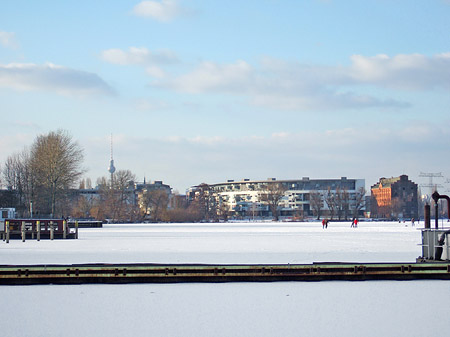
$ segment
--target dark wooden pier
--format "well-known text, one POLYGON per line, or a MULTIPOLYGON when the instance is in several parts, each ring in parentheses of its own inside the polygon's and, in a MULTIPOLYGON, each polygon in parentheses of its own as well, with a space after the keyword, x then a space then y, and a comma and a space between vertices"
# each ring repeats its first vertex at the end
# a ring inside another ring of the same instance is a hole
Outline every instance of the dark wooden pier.
POLYGON ((28 239, 35 239, 39 241, 42 239, 78 239, 78 222, 69 223, 63 219, 5 219, 4 225, 0 229, 0 235, 4 241, 9 244, 10 239, 20 239, 25 242, 28 239))
POLYGON ((450 280, 450 262, 445 262, 425 263, 372 263, 368 264, 354 263, 330 263, 266 265, 218 265, 196 264, 87 264, 65 265, 0 265, 0 284, 5 285, 62 284, 79 284, 88 283, 111 284, 140 283, 231 282, 265 282, 288 281, 328 281, 337 280, 356 281, 379 280, 412 280, 429 279, 450 280))

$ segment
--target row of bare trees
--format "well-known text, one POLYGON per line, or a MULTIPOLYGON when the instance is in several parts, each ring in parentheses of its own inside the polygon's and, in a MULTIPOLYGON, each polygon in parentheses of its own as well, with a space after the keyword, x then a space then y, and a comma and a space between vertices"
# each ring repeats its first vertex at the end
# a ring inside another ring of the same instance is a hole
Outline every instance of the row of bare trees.
POLYGON ((287 189, 282 183, 267 183, 263 188, 261 192, 260 199, 267 204, 274 220, 278 222, 280 213, 279 211, 279 207, 283 197, 284 197, 287 189))
POLYGON ((310 193, 310 202, 311 208, 315 216, 320 219, 324 210, 325 203, 328 209, 327 214, 331 219, 344 220, 348 220, 349 216, 357 218, 365 205, 365 190, 362 186, 352 197, 346 189, 335 188, 337 189, 332 191, 330 187, 326 192, 323 193, 316 191, 310 193))
MULTIPOLYGON (((230 213, 229 204, 225 197, 213 189, 208 184, 202 183, 197 188, 191 202, 190 207, 197 212, 200 220, 211 221, 226 221, 228 218, 230 213)), ((282 198, 285 196, 286 187, 280 183, 268 183, 262 187, 259 196, 259 201, 264 204, 266 204, 272 215, 274 220, 278 220, 280 215, 280 206, 282 198)), ((254 203, 253 206, 257 206, 254 203)))
POLYGON ((9 191, 14 192, 14 203, 20 214, 30 216, 35 214, 43 216, 67 216, 69 210, 67 200, 70 189, 74 187, 83 173, 82 164, 84 155, 81 148, 66 131, 60 130, 36 137, 31 147, 9 156, 4 164, 3 170, 3 183, 9 191))
POLYGON ((188 205, 184 196, 180 196, 177 194, 171 194, 169 189, 164 188, 160 188, 156 185, 144 185, 143 188, 137 189, 134 183, 135 179, 135 175, 129 170, 120 170, 115 172, 112 180, 104 177, 97 180, 98 192, 94 198, 90 198, 86 196, 79 196, 78 201, 72 212, 73 216, 78 218, 87 217, 114 222, 144 222, 148 221, 153 222, 197 222, 203 220, 202 211, 196 202, 188 205))
POLYGON ((222 220, 226 221, 228 218, 228 204, 226 200, 219 194, 211 188, 211 186, 205 183, 203 183, 198 186, 194 196, 191 201, 189 207, 191 211, 197 214, 197 218, 201 221, 212 221, 216 222, 222 220))
MULTIPOLYGON (((135 185, 136 177, 130 170, 119 170, 110 178, 102 177, 97 180, 97 185, 98 193, 93 197, 86 195, 80 195, 75 206, 72 211, 73 216, 79 218, 87 217, 102 220, 107 220, 111 222, 131 222, 152 221, 156 222, 163 221, 167 219, 166 213, 168 208, 170 192, 164 189, 147 189, 137 190, 135 185)), ((87 186, 88 184, 82 181, 79 186, 87 186)))

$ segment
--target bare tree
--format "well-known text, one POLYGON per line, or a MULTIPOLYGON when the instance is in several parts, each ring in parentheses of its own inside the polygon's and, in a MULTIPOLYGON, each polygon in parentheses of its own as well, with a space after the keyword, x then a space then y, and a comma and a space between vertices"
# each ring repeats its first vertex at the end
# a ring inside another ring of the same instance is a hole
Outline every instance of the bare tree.
POLYGON ((85 179, 81 179, 79 183, 79 189, 82 190, 86 188, 85 179))
POLYGON ((66 131, 58 130, 58 131, 39 136, 35 140, 30 151, 30 164, 35 180, 36 194, 36 203, 42 212, 49 212, 51 216, 55 216, 58 200, 67 194, 68 190, 73 187, 83 173, 81 166, 83 161, 83 151, 77 142, 73 141, 72 138, 66 131))
POLYGON ((336 211, 337 207, 336 196, 329 187, 324 197, 325 203, 326 203, 330 213, 330 217, 332 221, 336 211))
POLYGON ((216 196, 210 186, 205 183, 201 183, 197 188, 195 195, 195 199, 193 203, 192 202, 192 207, 198 208, 198 211, 201 216, 203 220, 209 221, 213 221, 217 220, 216 196))
POLYGON ((175 190, 175 194, 171 199, 171 208, 166 211, 164 216, 164 220, 170 222, 197 222, 202 220, 202 216, 199 210, 198 204, 194 201, 189 204, 186 196, 181 196, 175 190))
POLYGON ((403 211, 405 206, 405 202, 399 197, 393 197, 391 201, 391 217, 395 217, 397 219, 404 216, 403 211))
POLYGON ((109 219, 113 222, 123 221, 130 222, 136 215, 138 206, 134 194, 134 187, 135 175, 129 170, 120 170, 114 173, 114 177, 112 182, 104 177, 100 178, 97 180, 100 191, 100 202, 98 214, 98 218, 109 219))
POLYGON ((218 217, 224 221, 226 221, 228 220, 229 212, 229 206, 227 201, 226 200, 226 199, 219 195, 217 198, 218 198, 217 213, 218 217))
POLYGON ((354 207, 353 212, 353 216, 356 218, 358 218, 361 210, 365 207, 366 203, 365 198, 366 191, 364 187, 360 187, 356 192, 355 194, 354 207))
POLYGON ((323 197, 321 193, 317 191, 311 191, 310 194, 310 204, 313 211, 313 212, 317 218, 318 221, 320 218, 323 206, 323 197))
POLYGON ((34 175, 31 168, 30 161, 30 152, 26 147, 22 152, 14 154, 8 157, 4 165, 3 171, 4 183, 7 189, 13 193, 15 197, 14 204, 19 213, 23 216, 30 216, 30 204, 34 196, 34 188, 35 182, 34 175))
POLYGON ((86 178, 85 181, 86 187, 85 185, 86 189, 92 189, 92 182, 90 178, 86 178))
POLYGON ((275 221, 279 221, 279 214, 278 209, 282 199, 284 196, 287 189, 282 183, 276 182, 271 182, 266 184, 264 189, 261 192, 261 200, 268 205, 273 217, 275 221))
POLYGON ((169 200, 169 196, 166 190, 158 189, 143 192, 140 202, 145 214, 150 214, 151 219, 156 222, 164 220, 163 219, 168 206, 169 200))
POLYGON ((336 197, 338 214, 338 218, 340 221, 343 217, 346 221, 348 218, 349 209, 350 203, 350 197, 347 189, 338 189, 340 188, 336 189, 336 197))
POLYGON ((77 218, 88 218, 92 216, 92 214, 93 204, 94 204, 92 199, 89 199, 84 196, 80 196, 75 202, 75 203, 71 211, 71 215, 77 218))

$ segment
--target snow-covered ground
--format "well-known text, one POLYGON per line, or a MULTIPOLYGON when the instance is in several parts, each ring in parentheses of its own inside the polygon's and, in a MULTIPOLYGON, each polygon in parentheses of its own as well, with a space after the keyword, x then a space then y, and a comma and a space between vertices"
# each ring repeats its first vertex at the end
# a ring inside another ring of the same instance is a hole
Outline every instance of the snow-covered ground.
MULTIPOLYGON (((2 314, 0 336, 197 336, 421 336, 443 335, 449 330, 450 281, 378 281, 356 282, 334 281, 330 282, 231 283, 221 284, 172 284, 9 286, 0 286, 0 294, 2 314)), ((360 262, 413 262, 420 254, 420 231, 409 223, 362 222, 357 229, 350 228, 350 223, 332 223, 325 231, 319 223, 250 223, 216 224, 170 224, 108 225, 101 229, 81 229, 79 240, 29 241, 12 240, 9 244, 0 241, 0 264, 46 264, 102 262, 204 263, 304 263, 337 261, 360 262)))

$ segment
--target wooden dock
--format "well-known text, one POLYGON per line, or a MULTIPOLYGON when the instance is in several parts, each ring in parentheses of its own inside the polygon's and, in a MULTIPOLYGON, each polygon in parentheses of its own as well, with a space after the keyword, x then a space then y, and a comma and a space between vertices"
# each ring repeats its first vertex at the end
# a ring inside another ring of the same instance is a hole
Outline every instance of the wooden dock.
POLYGON ((450 280, 450 262, 434 262, 432 263, 372 263, 368 264, 354 263, 331 263, 262 265, 220 265, 198 264, 86 264, 64 265, 0 265, 0 284, 5 285, 62 284, 78 284, 89 283, 112 284, 139 283, 175 283, 198 282, 266 282, 289 281, 330 281, 337 280, 356 281, 379 280, 410 280, 429 279, 450 280))
POLYGON ((0 235, 5 242, 9 243, 10 239, 20 239, 25 242, 28 239, 34 240, 35 239, 39 241, 42 239, 78 239, 78 223, 69 224, 66 220, 62 219, 5 219, 3 226, 1 226, 0 235))

